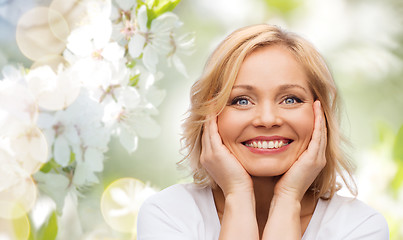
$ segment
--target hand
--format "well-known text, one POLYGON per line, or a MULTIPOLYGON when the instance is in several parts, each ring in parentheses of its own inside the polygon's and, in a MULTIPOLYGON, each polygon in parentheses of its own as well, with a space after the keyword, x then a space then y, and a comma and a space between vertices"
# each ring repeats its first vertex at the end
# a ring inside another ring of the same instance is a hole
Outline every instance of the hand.
POLYGON ((217 117, 211 117, 204 125, 204 131, 202 137, 202 149, 200 157, 200 163, 204 166, 211 176, 220 187, 223 192, 225 197, 229 194, 239 192, 253 192, 253 184, 250 176, 236 158, 222 142, 222 140, 218 132, 217 123, 217 117))
POLYGON ((321 105, 319 101, 315 101, 313 105, 315 118, 314 128, 311 140, 307 148, 300 156, 287 172, 282 176, 276 184, 274 195, 281 196, 291 197, 300 201, 301 201, 306 191, 326 164, 326 159, 325 154, 327 142, 327 132, 325 120, 321 105))

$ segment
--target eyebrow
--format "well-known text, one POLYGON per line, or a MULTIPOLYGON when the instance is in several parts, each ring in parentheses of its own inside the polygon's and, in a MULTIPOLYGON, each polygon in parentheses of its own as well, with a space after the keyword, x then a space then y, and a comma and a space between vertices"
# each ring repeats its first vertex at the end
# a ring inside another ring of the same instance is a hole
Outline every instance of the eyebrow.
MULTIPOLYGON (((308 92, 305 88, 300 85, 296 84, 285 84, 280 86, 279 85, 279 90, 282 91, 294 88, 298 88, 303 90, 304 92, 308 93, 308 92)), ((250 85, 234 85, 232 89, 241 88, 248 90, 252 90, 256 87, 254 87, 250 85)))
POLYGON ((286 85, 282 85, 278 88, 281 90, 286 90, 294 88, 298 88, 303 90, 304 92, 308 93, 308 92, 305 88, 300 85, 296 84, 284 84, 286 85))

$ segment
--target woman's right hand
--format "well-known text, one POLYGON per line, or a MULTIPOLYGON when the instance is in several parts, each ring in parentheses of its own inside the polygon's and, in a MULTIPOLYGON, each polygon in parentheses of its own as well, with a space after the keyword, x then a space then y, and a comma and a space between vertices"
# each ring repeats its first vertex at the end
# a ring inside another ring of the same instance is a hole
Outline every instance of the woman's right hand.
POLYGON ((210 175, 219 186, 223 192, 225 196, 235 193, 247 192, 249 193, 253 192, 253 184, 250 176, 236 158, 223 143, 221 137, 218 132, 217 121, 217 117, 210 117, 208 121, 204 125, 204 129, 202 137, 202 148, 200 158, 200 162, 206 169, 210 175))
MULTIPOLYGON (((254 198, 253 185, 251 177, 236 158, 223 143, 218 131, 217 122, 217 117, 211 117, 204 125, 204 131, 202 137, 202 149, 200 157, 200 162, 206 169, 210 175, 222 190, 225 198, 225 202, 221 221, 220 240, 229 239, 233 240, 240 239, 258 239, 259 235, 255 211, 255 202, 254 198)), ((216 203, 216 206, 222 205, 216 203)))

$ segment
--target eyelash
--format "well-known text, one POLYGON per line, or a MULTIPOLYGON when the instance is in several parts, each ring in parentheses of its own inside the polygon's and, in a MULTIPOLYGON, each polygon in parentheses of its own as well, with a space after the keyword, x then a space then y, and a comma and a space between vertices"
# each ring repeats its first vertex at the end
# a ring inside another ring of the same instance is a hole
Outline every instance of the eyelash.
POLYGON ((299 98, 295 96, 291 95, 287 96, 285 96, 281 102, 287 104, 284 102, 288 99, 292 99, 296 101, 295 102, 294 104, 297 103, 302 103, 303 101, 299 98))
MULTIPOLYGON (((238 96, 240 97, 235 97, 230 103, 230 105, 246 106, 247 105, 251 102, 249 98, 245 96, 238 96), (241 100, 245 100, 248 101, 248 104, 239 104, 239 100, 240 102, 241 100)), ((284 102, 288 99, 292 99, 296 102, 291 104, 301 103, 304 101, 299 98, 293 95, 288 95, 290 96, 286 96, 282 99, 281 103, 283 103, 287 105, 290 105, 284 102)))
POLYGON ((251 102, 250 99, 244 96, 238 96, 240 97, 236 97, 231 101, 230 105, 246 106, 247 105, 243 105, 239 104, 239 101, 242 100, 247 100, 249 104, 251 102))

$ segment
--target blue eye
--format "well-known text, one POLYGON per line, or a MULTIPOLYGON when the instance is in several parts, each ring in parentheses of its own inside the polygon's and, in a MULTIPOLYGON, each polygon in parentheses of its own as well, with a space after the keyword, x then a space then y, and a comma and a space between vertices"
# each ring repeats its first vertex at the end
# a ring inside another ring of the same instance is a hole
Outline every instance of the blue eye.
POLYGON ((248 105, 249 101, 246 99, 238 99, 237 102, 237 104, 242 105, 248 105))
POLYGON ((284 100, 284 103, 287 104, 292 104, 296 102, 294 98, 288 98, 284 100))
POLYGON ((288 105, 292 104, 301 103, 302 101, 302 100, 296 97, 292 96, 293 97, 286 97, 283 101, 283 103, 288 105))
POLYGON ((244 106, 248 106, 251 102, 245 97, 238 97, 234 98, 231 102, 231 105, 244 106))

